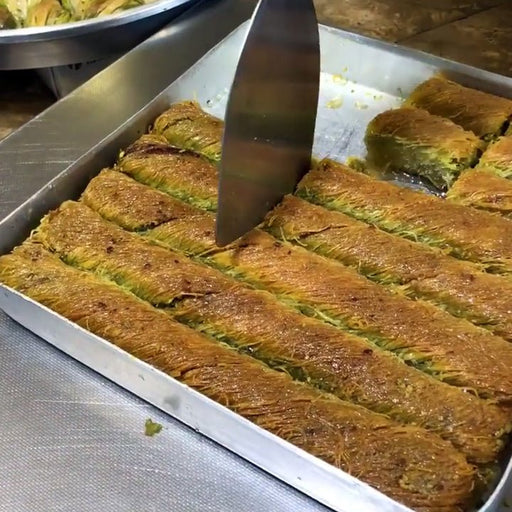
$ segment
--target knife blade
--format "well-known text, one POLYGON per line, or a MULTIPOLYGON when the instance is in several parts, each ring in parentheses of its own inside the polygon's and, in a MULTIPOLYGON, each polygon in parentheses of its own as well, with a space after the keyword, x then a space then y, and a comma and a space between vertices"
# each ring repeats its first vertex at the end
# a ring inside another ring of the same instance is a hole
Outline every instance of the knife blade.
POLYGON ((222 154, 219 171, 219 196, 216 223, 216 242, 220 248, 239 238, 261 223, 267 213, 287 194, 293 192, 298 182, 310 167, 318 102, 320 75, 320 50, 317 18, 312 0, 260 0, 252 19, 250 27, 239 61, 230 93, 226 112, 222 154))

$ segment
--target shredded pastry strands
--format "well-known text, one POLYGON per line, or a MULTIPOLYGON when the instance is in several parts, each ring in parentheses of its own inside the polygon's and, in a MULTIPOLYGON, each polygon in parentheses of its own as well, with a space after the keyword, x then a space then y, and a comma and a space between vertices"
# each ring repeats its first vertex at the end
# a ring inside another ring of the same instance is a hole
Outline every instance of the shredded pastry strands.
MULTIPOLYGON (((327 159, 319 163, 303 178, 295 194, 285 197, 258 228, 225 248, 215 246, 214 229, 223 124, 191 100, 173 105, 156 119, 151 131, 125 149, 113 169, 105 169, 90 182, 79 201, 68 201, 47 215, 29 239, 11 253, 0 257, 0 281, 50 308, 278 436, 366 482, 413 509, 426 512, 460 512, 469 510, 511 431, 512 379, 512 230, 509 183, 510 139, 505 134, 512 114, 512 102, 463 87, 437 76, 415 89, 404 107, 383 113, 370 123, 366 135, 370 164, 420 175, 441 188, 449 188, 446 200, 384 182, 327 159), (481 109, 479 116, 460 106, 470 99, 481 109)), ((34 4, 25 14, 32 24, 60 23, 68 16, 91 16, 111 13, 134 5, 133 0, 92 6, 47 0, 34 4)), ((9 22, 0 5, 0 21, 9 22)))

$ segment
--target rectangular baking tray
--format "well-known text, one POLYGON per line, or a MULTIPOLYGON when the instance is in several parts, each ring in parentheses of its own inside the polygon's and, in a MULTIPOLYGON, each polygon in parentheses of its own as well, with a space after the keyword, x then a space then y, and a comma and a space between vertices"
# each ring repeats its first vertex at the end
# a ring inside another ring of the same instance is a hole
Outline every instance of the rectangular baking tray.
MULTIPOLYGON (((405 512, 409 509, 395 502, 369 486, 265 431, 205 397, 15 291, 0 285, 0 307, 13 319, 67 354, 269 473, 338 512, 405 512)), ((363 135, 367 124, 377 113, 397 105, 421 81, 440 71, 463 84, 512 98, 512 82, 507 78, 328 27, 320 26, 322 57, 321 90, 314 151, 315 155, 344 160, 350 156, 364 157, 363 135)), ((173 102, 193 98, 199 101, 205 110, 223 118, 227 96, 249 23, 244 23, 142 109, 0 222, 0 253, 8 252, 25 239, 44 214, 65 200, 77 198, 89 181, 104 167, 113 163, 119 151, 147 130, 148 125, 173 102)), ((512 465, 510 455, 504 459, 502 477, 479 512, 498 512, 511 481, 512 465)))

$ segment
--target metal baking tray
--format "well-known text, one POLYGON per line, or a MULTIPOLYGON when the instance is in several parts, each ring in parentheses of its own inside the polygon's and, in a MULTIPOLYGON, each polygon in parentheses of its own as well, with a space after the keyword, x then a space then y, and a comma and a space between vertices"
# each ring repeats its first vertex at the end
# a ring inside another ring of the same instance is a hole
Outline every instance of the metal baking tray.
POLYGON ((0 31, 0 70, 31 69, 54 67, 88 62, 106 58, 120 54, 129 50, 164 26, 197 0, 157 0, 152 3, 127 10, 121 13, 77 22, 67 23, 61 25, 12 29, 0 31))
MULTIPOLYGON (((15 320, 64 352, 276 477, 338 512, 405 512, 409 510, 365 484, 267 432, 183 385, 9 288, 0 285, 0 307, 15 320)), ((339 159, 364 155, 363 135, 367 124, 377 113, 400 103, 402 97, 421 81, 439 70, 464 84, 506 96, 512 97, 512 80, 503 77, 324 26, 321 27, 322 67, 321 92, 314 151, 316 155, 327 156, 339 159)), ((221 117, 224 112, 227 95, 247 28, 246 22, 127 121, 0 222, 0 253, 6 253, 27 237, 45 213, 67 199, 76 198, 90 180, 102 167, 112 164, 118 152, 145 131, 149 123, 172 102, 193 98, 197 99, 205 109, 221 117)), ((503 463, 502 477, 479 512, 497 512, 511 483, 512 463, 507 458, 503 463)))

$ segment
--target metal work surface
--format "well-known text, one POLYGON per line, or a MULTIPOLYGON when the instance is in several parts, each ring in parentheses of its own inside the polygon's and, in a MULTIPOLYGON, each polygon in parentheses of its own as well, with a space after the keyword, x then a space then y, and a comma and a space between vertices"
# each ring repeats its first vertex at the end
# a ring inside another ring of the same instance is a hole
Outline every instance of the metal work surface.
MULTIPOLYGON (((51 510, 188 510, 263 510, 323 510, 316 504, 300 496, 182 426, 156 412, 61 354, 1 315, 0 320, 0 380, 7 383, 0 410, 7 411, 7 433, 0 442, 0 466, 8 470, 2 481, 0 510, 44 511, 51 510), (150 416, 168 427, 156 438, 145 438, 142 433, 144 419, 150 416), (130 403, 122 415, 96 403, 130 403), (23 501, 30 493, 21 489, 32 489, 35 502, 23 501), (47 446, 58 447, 51 456, 44 457, 47 446), (137 499, 139 493, 147 498, 142 506, 137 499), (99 387, 109 396, 98 399, 99 387), (34 487, 49 478, 43 490, 34 487), (62 413, 71 409, 74 413, 71 418, 62 413), (219 509, 213 497, 220 497, 219 509)), ((266 433, 93 336, 18 295, 2 289, 0 303, 8 313, 63 350, 196 428, 342 512, 391 511, 404 509, 351 478, 266 433), (230 437, 231 427, 240 435, 230 437)), ((86 181, 114 156, 118 149, 137 136, 150 120, 170 102, 195 97, 212 112, 221 116, 246 30, 244 26, 144 108, 145 104, 157 92, 145 90, 123 110, 123 96, 118 96, 117 117, 77 147, 65 138, 66 125, 54 125, 48 142, 44 115, 39 128, 33 123, 0 145, 0 216, 4 216, 43 185, 85 149, 93 148, 90 153, 0 224, 0 253, 18 243, 45 211, 82 189, 86 181), (56 159, 41 177, 25 164, 20 151, 26 133, 37 147, 39 158, 54 154, 56 159), (96 146, 117 125, 119 130, 96 146), (24 180, 22 187, 14 185, 18 175, 24 180), (68 156, 58 161, 61 151, 69 151, 68 156), (123 125, 141 106, 143 110, 123 125)), ((400 102, 400 95, 441 68, 464 83, 512 96, 510 80, 398 49, 339 31, 321 28, 323 78, 314 154, 342 158, 364 154, 362 137, 367 123, 376 113, 400 102)), ((70 120, 75 104, 84 108, 95 87, 87 86, 55 106, 70 120)), ((122 61, 92 81, 99 87, 117 74, 121 69, 122 61)), ((77 130, 98 129, 97 119, 77 116, 77 130)), ((504 496, 500 490, 481 511, 496 511, 504 496)), ((113 101, 97 99, 96 108, 104 115, 113 101)), ((140 67, 136 72, 147 79, 140 67)))
POLYGON ((186 8, 193 0, 158 0, 153 3, 130 9, 121 13, 87 20, 51 26, 20 28, 0 31, 0 69, 21 69, 42 68, 80 63, 107 57, 129 50, 162 27, 186 8))

